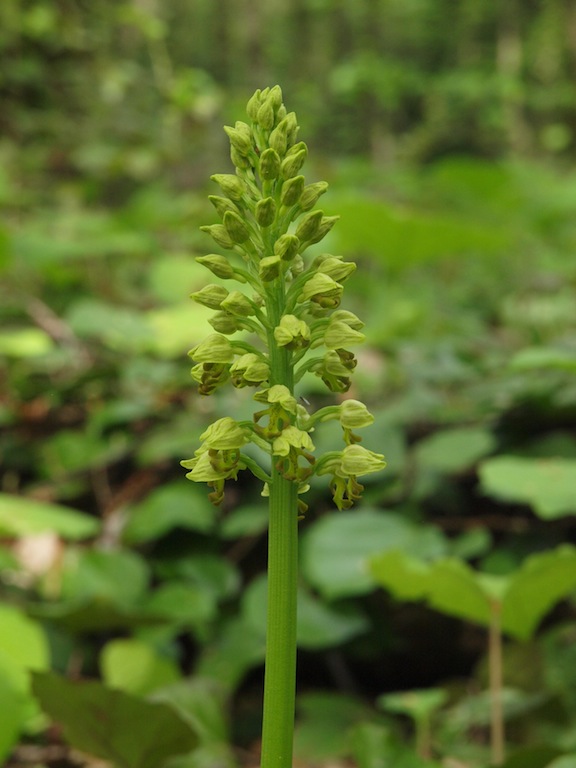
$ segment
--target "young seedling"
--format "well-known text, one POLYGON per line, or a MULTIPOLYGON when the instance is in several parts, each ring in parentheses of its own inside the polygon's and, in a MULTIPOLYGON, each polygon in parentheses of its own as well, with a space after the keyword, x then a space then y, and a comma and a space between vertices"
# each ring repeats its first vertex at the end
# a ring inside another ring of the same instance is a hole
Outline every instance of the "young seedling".
POLYGON ((225 483, 246 468, 261 482, 269 504, 267 629, 261 766, 265 768, 291 768, 294 715, 296 643, 297 539, 299 517, 307 510, 301 495, 308 491, 311 475, 329 475, 334 500, 339 509, 347 509, 360 498, 363 488, 357 477, 385 468, 384 456, 363 448, 354 430, 372 424, 373 417, 362 402, 350 399, 310 414, 294 391, 304 374, 318 375, 332 392, 347 392, 357 360, 349 347, 363 341, 362 322, 353 313, 339 308, 344 284, 357 265, 325 252, 310 258, 307 250, 326 236, 338 219, 314 207, 329 186, 324 181, 307 184, 301 172, 308 153, 307 145, 298 139, 297 117, 284 107, 280 86, 256 91, 247 104, 248 121, 225 127, 230 141, 235 174, 212 175, 222 194, 209 196, 222 222, 202 227, 227 255, 213 253, 197 259, 217 277, 241 284, 229 291, 221 282, 207 285, 191 297, 216 312, 209 321, 215 332, 191 350, 192 373, 201 394, 208 395, 230 382, 236 388, 253 387, 258 408, 252 421, 238 421, 229 415, 217 420, 201 435, 202 443, 192 459, 182 462, 191 480, 209 484, 214 505, 223 501, 225 483), (343 447, 316 458, 311 434, 320 422, 335 418, 342 425, 343 447), (242 449, 251 442, 269 459, 264 467, 242 449), (237 331, 249 331, 252 340, 232 338, 237 331))
POLYGON ((446 614, 477 623, 488 627, 488 654, 491 713, 491 760, 494 765, 503 764, 505 755, 504 715, 502 698, 503 684, 502 648, 504 633, 521 640, 529 640, 534 634, 540 621, 556 602, 570 594, 576 586, 576 547, 563 545, 554 550, 530 555, 516 572, 503 576, 475 571, 463 561, 453 558, 442 559, 430 564, 411 557, 400 551, 389 551, 375 557, 370 561, 370 569, 376 581, 401 600, 424 600, 433 608, 446 614))

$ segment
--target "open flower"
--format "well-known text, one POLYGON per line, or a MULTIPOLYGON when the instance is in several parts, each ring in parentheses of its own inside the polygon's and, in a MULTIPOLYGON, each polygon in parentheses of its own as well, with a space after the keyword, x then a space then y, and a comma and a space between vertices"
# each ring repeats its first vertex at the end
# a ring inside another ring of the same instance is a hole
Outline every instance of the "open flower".
POLYGON ((282 317, 278 326, 274 330, 274 337, 278 344, 292 350, 302 349, 309 346, 311 337, 310 329, 304 321, 291 314, 287 314, 282 317))

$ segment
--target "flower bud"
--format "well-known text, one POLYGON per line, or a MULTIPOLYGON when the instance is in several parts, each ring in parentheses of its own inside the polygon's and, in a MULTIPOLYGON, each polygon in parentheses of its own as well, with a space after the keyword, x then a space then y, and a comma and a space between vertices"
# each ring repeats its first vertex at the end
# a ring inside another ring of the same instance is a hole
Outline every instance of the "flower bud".
POLYGON ((316 261, 318 264, 317 271, 326 274, 336 281, 340 283, 344 282, 352 273, 357 268, 354 262, 344 262, 341 257, 332 256, 327 254, 322 254, 316 261))
POLYGON ((246 353, 235 360, 230 369, 232 384, 239 389, 249 385, 253 386, 261 384, 269 380, 270 372, 269 365, 259 356, 253 353, 246 353))
POLYGON ((259 277, 264 282, 269 282, 277 278, 281 271, 281 263, 280 256, 272 256, 266 257, 260 260, 259 265, 259 277))
POLYGON ((355 330, 361 330, 365 324, 353 313, 347 310, 339 309, 332 313, 331 318, 332 321, 340 321, 344 322, 351 328, 355 330))
POLYGON ((256 119, 257 124, 264 130, 269 131, 274 127, 275 117, 273 105, 267 98, 258 109, 256 119))
POLYGON ((220 309, 234 315, 238 315, 246 317, 256 314, 253 306, 249 299, 240 291, 234 290, 221 302, 220 309))
POLYGON ((239 210, 237 206, 233 202, 227 198, 219 196, 213 195, 207 197, 216 210, 220 217, 222 217, 226 211, 231 211, 238 212, 239 210))
POLYGON ((268 227, 274 222, 276 215, 276 203, 272 197, 268 197, 261 200, 256 204, 255 211, 255 217, 258 224, 263 228, 268 227))
POLYGON ((241 202, 244 198, 246 192, 245 187, 242 181, 238 176, 231 174, 215 174, 211 176, 211 180, 215 181, 220 187, 226 197, 235 202, 241 202))
POLYGON ((219 333, 227 335, 230 335, 243 328, 241 319, 237 316, 225 311, 218 311, 208 319, 209 324, 219 333))
POLYGON ((295 234, 301 242, 305 242, 310 241, 317 233, 323 218, 324 218, 324 212, 320 210, 316 210, 309 213, 302 217, 296 229, 295 234))
POLYGON ((200 227, 200 231, 206 232, 211 235, 215 242, 222 247, 226 249, 234 249, 234 242, 230 237, 226 228, 220 224, 215 224, 213 225, 205 225, 200 227))
POLYGON ((231 240, 235 243, 241 244, 250 238, 250 230, 240 215, 233 211, 226 211, 223 218, 224 226, 231 240))
POLYGON ((344 476, 351 476, 355 477, 379 471, 385 468, 386 462, 383 455, 371 451, 357 444, 345 446, 342 452, 342 457, 340 471, 344 476))
POLYGON ((302 211, 308 211, 312 209, 322 194, 324 194, 328 188, 328 184, 323 181, 310 184, 305 187, 299 201, 302 211))
POLYGON ((323 216, 320 222, 315 234, 308 241, 309 244, 317 243, 325 237, 339 219, 339 216, 323 216))
POLYGON ((363 343, 365 340, 365 335, 351 328, 345 323, 341 321, 332 321, 332 319, 324 335, 323 342, 328 349, 339 349, 352 344, 363 343))
POLYGON ((286 157, 281 164, 281 176, 285 179, 291 178, 297 175, 303 166, 307 156, 307 150, 302 149, 294 154, 286 156, 286 157))
POLYGON ((200 435, 200 439, 206 447, 216 450, 231 450, 240 448, 250 441, 246 429, 241 427, 233 418, 226 416, 215 421, 200 435))
POLYGON ((199 363, 228 363, 232 362, 234 358, 234 354, 232 346, 229 340, 223 335, 216 333, 208 336, 205 340, 195 347, 188 353, 191 358, 199 363))
POLYGON ((342 286, 327 275, 320 273, 315 273, 304 285, 298 299, 299 303, 310 300, 318 304, 324 308, 336 308, 339 304, 343 290, 342 286))
POLYGON ((296 255, 300 246, 300 241, 295 235, 285 234, 280 236, 274 245, 274 253, 284 261, 291 261, 296 255))
POLYGON ((347 429, 352 429, 365 427, 371 425, 374 421, 374 416, 368 410, 364 404, 360 401, 352 399, 347 399, 342 402, 339 407, 339 419, 342 426, 347 429))
MULTIPOLYGON (((284 119, 287 123, 287 139, 288 147, 292 147, 295 143, 297 135, 299 128, 295 112, 291 112, 286 115, 284 119)), ((299 147, 300 150, 303 147, 299 147)))
POLYGON ((279 177, 281 161, 278 153, 274 148, 269 147, 262 152, 259 162, 259 173, 262 180, 273 180, 279 177))
POLYGON ((252 162, 249 156, 245 156, 241 154, 234 146, 231 146, 230 151, 230 158, 234 166, 238 169, 246 170, 247 169, 251 169, 253 166, 252 162))
POLYGON ((216 276, 223 279, 229 279, 234 277, 234 270, 232 266, 224 256, 216 254, 209 254, 204 256, 198 257, 195 260, 210 270, 216 276))
POLYGON ((302 320, 291 314, 282 316, 280 323, 274 330, 274 336, 279 346, 284 346, 288 349, 295 350, 306 348, 310 343, 311 334, 308 325, 302 320))
POLYGON ((269 92, 268 99, 272 105, 275 112, 282 106, 282 99, 283 99, 281 87, 278 85, 276 85, 271 88, 269 92))
POLYGON ((289 179, 283 183, 281 193, 281 204, 287 207, 294 205, 298 202, 304 189, 305 180, 304 176, 300 175, 289 179))
POLYGON ((224 130, 227 134, 230 140, 231 146, 235 148, 240 154, 242 156, 247 156, 253 147, 253 140, 252 133, 248 125, 240 121, 237 121, 234 128, 228 126, 224 126, 224 130))
POLYGON ((273 148, 281 158, 285 155, 287 147, 287 140, 288 124, 284 118, 270 134, 268 144, 269 142, 269 147, 273 148))
POLYGON ((220 309, 222 301, 228 296, 228 291, 223 286, 212 284, 208 284, 199 291, 193 293, 189 296, 196 302, 212 309, 220 309))
POLYGON ((252 121, 255 122, 257 117, 258 110, 260 106, 261 102, 261 90, 257 89, 256 91, 248 101, 246 107, 246 112, 252 121))

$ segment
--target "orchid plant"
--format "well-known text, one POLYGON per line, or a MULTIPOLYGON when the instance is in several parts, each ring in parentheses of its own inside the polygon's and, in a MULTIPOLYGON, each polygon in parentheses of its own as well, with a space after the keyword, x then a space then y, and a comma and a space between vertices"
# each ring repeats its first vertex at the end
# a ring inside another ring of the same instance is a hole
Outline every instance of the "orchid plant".
POLYGON ((265 768, 289 768, 292 764, 296 662, 296 613, 298 521, 307 508, 303 499, 312 475, 328 475, 335 505, 348 510, 364 490, 357 478, 385 468, 384 457, 361 446, 355 430, 371 424, 375 420, 363 403, 350 398, 311 413, 295 395, 295 389, 305 374, 317 375, 333 393, 347 393, 357 361, 349 347, 364 341, 363 324, 355 314, 340 308, 344 284, 357 266, 329 253, 307 256, 308 247, 320 242, 330 231, 339 217, 326 215, 315 206, 329 185, 323 181, 307 184, 301 170, 309 153, 305 142, 299 141, 296 115, 284 107, 280 86, 257 90, 247 103, 248 122, 237 121, 234 127, 226 126, 236 173, 212 175, 222 194, 209 196, 222 222, 202 227, 227 255, 212 253, 196 259, 220 279, 234 281, 240 287, 229 290, 221 284, 209 284, 191 296, 196 301, 216 311, 209 321, 215 331, 189 352, 194 362, 192 376, 205 396, 230 382, 235 388, 254 387, 257 408, 252 421, 238 421, 229 416, 216 420, 201 436, 201 443, 193 458, 182 462, 190 480, 209 484, 214 505, 223 502, 225 483, 246 468, 263 483, 262 493, 269 500, 267 632, 261 765, 265 768), (321 421, 338 420, 342 426, 343 447, 315 458, 312 434, 321 421), (243 450, 252 442, 266 459, 261 463, 243 450))

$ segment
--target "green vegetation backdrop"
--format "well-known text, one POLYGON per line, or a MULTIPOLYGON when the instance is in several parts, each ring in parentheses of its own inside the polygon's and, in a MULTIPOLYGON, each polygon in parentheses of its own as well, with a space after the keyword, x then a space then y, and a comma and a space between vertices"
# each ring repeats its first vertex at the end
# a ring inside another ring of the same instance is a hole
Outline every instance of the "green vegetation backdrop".
MULTIPOLYGON (((210 333, 209 312, 187 298, 205 284, 205 269, 194 260, 212 248, 198 226, 216 219, 206 200, 211 172, 232 172, 222 125, 243 117, 245 101, 255 89, 279 82, 312 153, 307 179, 331 182, 322 206, 342 218, 319 248, 359 263, 347 286, 346 308, 362 316, 367 334, 352 392, 377 416, 362 445, 387 456, 387 470, 369 482, 360 508, 337 513, 323 485, 312 485, 302 526, 296 756, 310 763, 349 759, 360 767, 485 766, 494 761, 525 768, 573 768, 576 760, 576 221, 576 9, 572 3, 475 0, 164 0, 4 0, 0 5, 0 459, 0 758, 8 767, 92 765, 90 754, 126 768, 197 768, 257 764, 264 639, 266 507, 248 476, 229 486, 225 506, 215 511, 202 488, 186 482, 178 462, 194 450, 205 427, 219 416, 252 417, 251 393, 231 392, 202 399, 191 382, 186 352, 210 333), (503 667, 502 713, 509 756, 505 758, 487 696, 499 656, 503 667)), ((316 406, 332 403, 311 376, 298 393, 316 406)), ((319 453, 332 448, 334 435, 327 429, 314 438, 319 453)))

